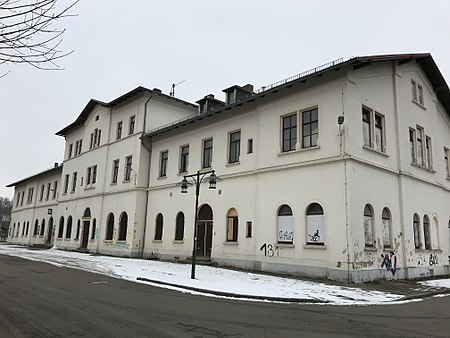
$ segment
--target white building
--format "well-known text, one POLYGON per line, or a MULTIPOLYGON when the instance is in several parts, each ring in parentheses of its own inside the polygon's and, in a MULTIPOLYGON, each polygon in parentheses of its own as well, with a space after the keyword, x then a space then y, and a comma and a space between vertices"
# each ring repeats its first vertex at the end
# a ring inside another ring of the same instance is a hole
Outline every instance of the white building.
POLYGON ((195 186, 183 195, 176 184, 187 174, 214 169, 221 180, 214 191, 209 189, 207 183, 201 185, 197 230, 196 254, 221 264, 252 269, 358 282, 386 278, 408 278, 449 273, 450 182, 449 163, 450 135, 450 90, 430 54, 403 54, 352 58, 347 61, 339 60, 255 91, 251 85, 225 88, 225 103, 208 95, 195 106, 153 90, 139 88, 107 104, 92 99, 75 122, 58 133, 66 138, 66 149, 58 201, 58 228, 56 246, 68 249, 82 249, 98 253, 178 260, 192 255, 195 208, 195 186))

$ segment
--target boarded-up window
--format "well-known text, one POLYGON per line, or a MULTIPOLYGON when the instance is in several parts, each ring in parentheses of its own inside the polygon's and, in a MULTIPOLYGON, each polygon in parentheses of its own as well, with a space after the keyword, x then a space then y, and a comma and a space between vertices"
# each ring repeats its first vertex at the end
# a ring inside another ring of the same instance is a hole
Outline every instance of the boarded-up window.
POLYGON ((278 228, 277 239, 278 243, 289 243, 289 244, 293 243, 294 236, 293 225, 293 219, 292 212, 291 208, 287 205, 282 205, 278 212, 278 228))
POLYGON ((364 228, 365 246, 368 247, 372 247, 374 246, 373 221, 373 212, 372 207, 368 204, 367 204, 364 209, 364 228))
POLYGON ((386 248, 390 248, 391 246, 391 217, 390 212, 388 208, 384 208, 382 214, 382 225, 383 225, 382 229, 383 233, 382 232, 383 240, 383 247, 386 248))
POLYGON ((71 238, 72 230, 72 216, 69 216, 67 220, 66 230, 66 234, 65 238, 67 239, 71 238))
POLYGON ((425 249, 430 250, 431 248, 431 239, 430 224, 429 217, 426 215, 425 215, 423 220, 424 236, 425 245, 425 249))
POLYGON ((127 233, 128 221, 128 217, 126 212, 123 212, 120 217, 119 224, 119 231, 118 240, 121 241, 126 241, 127 233))
POLYGON ((325 241, 324 215, 322 207, 318 203, 313 203, 307 208, 306 215, 306 220, 307 236, 306 241, 308 245, 324 245, 325 241))
POLYGON ((155 232, 154 239, 155 240, 162 240, 163 226, 163 215, 160 213, 159 213, 156 218, 155 232))
POLYGON ((179 212, 177 215, 176 219, 176 223, 175 240, 178 241, 182 241, 184 238, 184 229, 185 219, 184 214, 183 212, 179 212))
POLYGON ((111 213, 108 215, 107 222, 106 233, 105 240, 111 240, 113 239, 114 223, 114 215, 115 214, 111 213))
POLYGON ((418 215, 416 214, 414 214, 413 221, 413 226, 414 242, 416 250, 421 248, 420 237, 419 229, 420 219, 418 215))
POLYGON ((238 215, 236 209, 232 208, 228 211, 227 218, 227 241, 236 242, 238 238, 238 215))
POLYGON ((371 147, 371 116, 370 118, 371 113, 370 111, 364 108, 362 110, 362 121, 363 135, 364 145, 368 147, 371 147))

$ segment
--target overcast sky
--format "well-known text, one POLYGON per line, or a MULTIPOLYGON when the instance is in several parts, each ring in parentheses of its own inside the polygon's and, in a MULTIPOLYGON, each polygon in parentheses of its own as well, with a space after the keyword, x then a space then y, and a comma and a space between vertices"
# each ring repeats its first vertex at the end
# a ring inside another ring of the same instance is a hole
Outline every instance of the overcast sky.
POLYGON ((63 71, 40 71, 26 65, 14 66, 0 65, 0 72, 11 71, 0 83, 0 196, 13 197, 13 189, 4 185, 42 171, 63 160, 64 139, 54 134, 75 120, 91 97, 107 102, 140 85, 150 88, 158 87, 168 95, 172 83, 186 80, 176 88, 176 96, 187 101, 194 102, 210 92, 223 99, 222 89, 237 84, 252 83, 256 89, 330 61, 364 55, 413 52, 430 52, 448 83, 450 82, 450 0, 421 1, 411 0, 344 1, 254 0, 229 0, 225 1, 189 0, 154 1, 150 0, 82 0, 73 10, 79 16, 66 19, 58 24, 67 28, 62 46, 67 51, 74 49, 74 53, 60 61, 63 71))

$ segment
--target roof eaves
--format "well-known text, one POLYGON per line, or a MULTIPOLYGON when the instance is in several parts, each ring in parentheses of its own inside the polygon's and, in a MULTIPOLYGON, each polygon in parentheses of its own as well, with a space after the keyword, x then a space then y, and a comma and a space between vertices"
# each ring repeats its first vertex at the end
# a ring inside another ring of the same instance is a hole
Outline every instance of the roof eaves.
POLYGON ((30 176, 18 181, 6 185, 7 188, 16 186, 25 182, 33 179, 39 176, 47 175, 54 172, 61 171, 63 166, 63 164, 59 165, 60 166, 50 168, 36 174, 30 176))

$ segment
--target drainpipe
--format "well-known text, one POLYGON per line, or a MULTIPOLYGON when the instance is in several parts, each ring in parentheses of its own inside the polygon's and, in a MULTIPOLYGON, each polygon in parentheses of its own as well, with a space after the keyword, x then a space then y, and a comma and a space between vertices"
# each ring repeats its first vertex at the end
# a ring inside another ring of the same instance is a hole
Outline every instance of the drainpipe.
POLYGON ((142 132, 144 135, 145 131, 147 116, 147 108, 148 104, 152 98, 153 94, 152 90, 150 93, 150 96, 145 103, 144 107, 144 111, 143 128, 142 132))
POLYGON ((402 263, 405 273, 405 279, 409 279, 409 272, 408 272, 406 255, 407 251, 406 249, 405 230, 405 217, 404 213, 403 192, 402 171, 402 167, 400 149, 400 139, 399 120, 398 107, 397 84, 397 66, 394 61, 392 64, 393 91, 394 107, 395 124, 396 136, 395 140, 396 142, 397 162, 398 170, 398 182, 399 204, 400 218, 401 240, 400 244, 402 249, 402 263))

